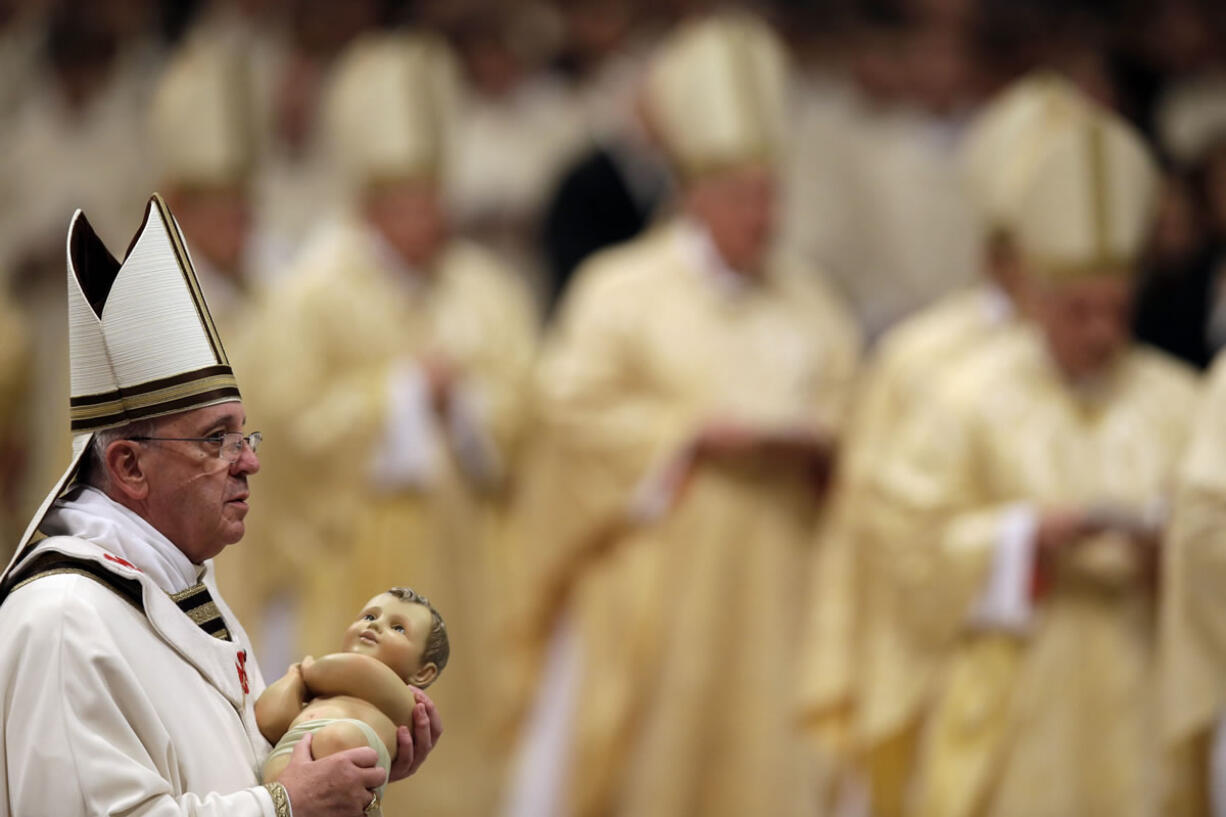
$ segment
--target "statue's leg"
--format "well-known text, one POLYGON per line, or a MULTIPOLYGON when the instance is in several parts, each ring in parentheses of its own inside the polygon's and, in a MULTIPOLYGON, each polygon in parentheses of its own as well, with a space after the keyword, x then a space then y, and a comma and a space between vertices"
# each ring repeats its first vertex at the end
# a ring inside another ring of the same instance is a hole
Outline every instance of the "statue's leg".
POLYGON ((319 759, 349 749, 370 746, 366 733, 356 724, 344 721, 340 721, 322 726, 313 733, 311 746, 313 759, 319 759))

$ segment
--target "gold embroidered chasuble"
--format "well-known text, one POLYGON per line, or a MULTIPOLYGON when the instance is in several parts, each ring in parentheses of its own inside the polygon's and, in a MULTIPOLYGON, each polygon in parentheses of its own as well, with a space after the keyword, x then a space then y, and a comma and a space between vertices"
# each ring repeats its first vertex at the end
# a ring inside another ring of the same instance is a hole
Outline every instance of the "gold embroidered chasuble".
POLYGON ((1013 326, 1013 307, 996 287, 985 284, 948 295, 883 335, 859 380, 840 457, 840 468, 817 571, 826 577, 821 592, 811 593, 801 679, 801 710, 807 726, 827 747, 854 762, 864 763, 871 776, 874 807, 881 815, 895 814, 911 758, 879 767, 872 758, 911 727, 924 691, 922 679, 905 673, 906 651, 898 649, 894 617, 901 613, 885 583, 868 581, 872 507, 871 482, 880 464, 890 456, 899 427, 925 400, 939 373, 950 369, 986 341, 1013 326))
POLYGON ((545 638, 559 609, 577 631, 583 665, 571 738, 569 789, 571 814, 790 814, 803 778, 795 706, 797 631, 821 500, 807 471, 763 456, 697 464, 686 489, 659 513, 628 517, 630 507, 707 421, 736 421, 759 433, 804 426, 839 433, 859 352, 859 339, 846 312, 813 271, 772 261, 761 281, 724 279, 692 252, 690 228, 679 221, 596 257, 581 272, 539 366, 539 418, 515 519, 519 545, 529 562, 527 621, 538 639, 545 638))
POLYGON ((1221 459, 1226 447, 1226 357, 1219 355, 1211 370, 1180 469, 1170 525, 1164 545, 1162 643, 1162 743, 1170 754, 1166 759, 1180 774, 1172 784, 1171 814, 1202 815, 1211 814, 1208 800, 1210 748, 1224 710, 1223 678, 1226 674, 1226 632, 1223 628, 1222 594, 1226 583, 1226 466, 1221 459))
POLYGON ((1093 391, 1078 392, 1057 373, 1036 330, 1022 326, 993 341, 945 377, 899 433, 895 451, 872 483, 876 493, 871 581, 887 583, 899 606, 894 637, 902 661, 880 683, 926 687, 916 796, 907 812, 925 817, 1154 815, 1158 782, 1154 751, 1154 627, 1153 578, 1138 550, 1118 535, 1105 534, 1083 541, 1057 556, 1028 622, 997 628, 977 622, 972 614, 983 596, 1009 516, 1020 509, 1075 505, 1142 511, 1169 496, 1197 387, 1193 375, 1169 359, 1138 347, 1130 349, 1093 391))

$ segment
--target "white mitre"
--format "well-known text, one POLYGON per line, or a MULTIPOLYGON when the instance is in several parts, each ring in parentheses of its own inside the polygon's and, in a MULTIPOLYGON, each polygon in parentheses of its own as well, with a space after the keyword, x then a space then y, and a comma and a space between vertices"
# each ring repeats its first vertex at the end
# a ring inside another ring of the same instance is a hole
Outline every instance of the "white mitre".
POLYGON ((1032 172, 1019 190, 1012 215, 1013 235, 1031 273, 1052 282, 1092 275, 1133 273, 1152 229, 1160 178, 1157 164, 1141 134, 1117 114, 1100 108, 1091 115, 1049 136, 1032 172))
POLYGON ((6 572, 19 560, 53 502, 74 483, 96 432, 144 420, 241 399, 236 379, 199 286, 181 231, 161 197, 154 193, 146 208, 144 219, 121 263, 107 250, 79 209, 71 220, 67 241, 67 285, 71 387, 70 419, 73 436, 71 462, 32 519, 6 572))
POLYGON ((767 25, 748 15, 724 14, 683 25, 661 44, 648 67, 645 89, 646 114, 651 127, 683 176, 691 178, 754 162, 773 163, 782 151, 787 119, 788 65, 782 42, 767 25))
POLYGON ((254 162, 257 135, 251 98, 251 75, 244 55, 218 43, 201 40, 190 40, 178 50, 160 78, 150 106, 149 125, 155 165, 161 184, 212 187, 244 183, 248 178, 254 162))
POLYGON ((1066 79, 1052 72, 1040 71, 1026 76, 1010 84, 988 101, 975 117, 964 137, 960 151, 963 178, 968 195, 979 210, 989 230, 1009 232, 1017 198, 1046 153, 1050 140, 1091 115, 1099 106, 1066 79))
POLYGON ((323 110, 330 147, 350 183, 359 187, 387 181, 436 178, 445 168, 457 111, 460 83, 457 63, 447 44, 433 35, 400 33, 369 35, 358 40, 341 55, 324 95, 323 110))

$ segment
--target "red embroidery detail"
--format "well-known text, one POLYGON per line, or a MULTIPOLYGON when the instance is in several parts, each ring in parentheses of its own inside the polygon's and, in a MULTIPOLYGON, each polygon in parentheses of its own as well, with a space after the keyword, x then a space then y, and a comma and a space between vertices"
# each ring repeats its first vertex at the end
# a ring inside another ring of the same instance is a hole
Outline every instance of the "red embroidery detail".
POLYGON ((1045 553, 1039 552, 1035 556, 1029 589, 1030 601, 1035 604, 1045 599, 1049 592, 1052 578, 1050 560, 1045 553))
POLYGON ((111 561, 141 573, 140 569, 124 559, 114 556, 108 553, 104 553, 104 558, 111 561))
POLYGON ((248 677, 245 668, 246 654, 245 650, 240 650, 237 655, 236 667, 240 683, 244 694, 249 694, 248 677))

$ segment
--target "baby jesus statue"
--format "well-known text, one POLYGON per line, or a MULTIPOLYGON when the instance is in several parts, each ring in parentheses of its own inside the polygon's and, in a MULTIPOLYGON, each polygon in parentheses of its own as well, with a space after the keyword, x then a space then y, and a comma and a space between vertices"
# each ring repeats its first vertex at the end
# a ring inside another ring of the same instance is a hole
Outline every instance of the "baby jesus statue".
MULTIPOLYGON (((266 689, 254 704, 259 731, 275 746, 263 766, 263 782, 274 782, 288 764, 295 745, 308 733, 312 734, 311 749, 315 759, 356 747, 371 746, 379 755, 379 766, 389 771, 397 748, 396 728, 402 724, 411 726, 416 699, 412 687, 424 688, 430 685, 446 665, 449 655, 449 641, 443 620, 427 599, 408 588, 394 587, 370 600, 357 619, 345 631, 340 651, 317 658, 306 657, 266 689)), ((367 813, 376 813, 385 787, 378 788, 367 813)))

